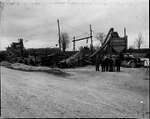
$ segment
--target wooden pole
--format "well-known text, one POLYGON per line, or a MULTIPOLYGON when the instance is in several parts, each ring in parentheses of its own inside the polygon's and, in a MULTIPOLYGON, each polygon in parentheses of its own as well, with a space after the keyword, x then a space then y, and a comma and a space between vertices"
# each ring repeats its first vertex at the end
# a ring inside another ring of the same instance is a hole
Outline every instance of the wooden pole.
POLYGON ((73 51, 75 51, 75 35, 73 38, 73 51))
POLYGON ((126 28, 124 26, 124 37, 126 37, 126 28))
POLYGON ((92 33, 92 28, 90 23, 90 31, 91 43, 91 51, 93 51, 93 46, 92 33))
POLYGON ((60 34, 60 30, 59 19, 57 19, 58 26, 58 30, 59 40, 58 39, 59 46, 60 51, 61 49, 61 41, 60 34))

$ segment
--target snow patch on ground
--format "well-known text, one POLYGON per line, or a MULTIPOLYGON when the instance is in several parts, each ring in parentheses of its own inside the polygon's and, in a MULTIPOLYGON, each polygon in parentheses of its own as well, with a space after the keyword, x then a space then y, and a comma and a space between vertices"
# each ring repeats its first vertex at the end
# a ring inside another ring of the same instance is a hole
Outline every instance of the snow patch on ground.
POLYGON ((53 68, 40 66, 36 67, 38 66, 31 66, 20 63, 12 63, 12 64, 8 62, 1 62, 1 66, 5 66, 5 67, 17 70, 26 71, 31 72, 32 71, 36 72, 34 71, 39 72, 43 72, 50 73, 61 76, 69 76, 69 73, 67 73, 61 69, 57 68, 53 68))
MULTIPOLYGON (((6 118, 13 117, 17 117, 32 118, 36 117, 41 118, 47 118, 45 117, 54 118, 56 117, 61 118, 70 117, 75 118, 79 118, 83 117, 88 118, 90 117, 95 118, 97 117, 102 118, 134 118, 143 119, 141 118, 149 119, 149 80, 143 80, 143 78, 146 74, 145 73, 145 69, 139 68, 131 69, 133 68, 121 68, 121 72, 95 72, 95 67, 91 66, 87 66, 87 67, 67 69, 62 70, 65 72, 73 75, 66 77, 60 77, 53 75, 49 73, 37 72, 28 72, 17 70, 9 69, 1 66, 1 81, 2 97, 1 101, 2 117, 6 118)), ((17 63, 14 67, 18 65, 17 63)))

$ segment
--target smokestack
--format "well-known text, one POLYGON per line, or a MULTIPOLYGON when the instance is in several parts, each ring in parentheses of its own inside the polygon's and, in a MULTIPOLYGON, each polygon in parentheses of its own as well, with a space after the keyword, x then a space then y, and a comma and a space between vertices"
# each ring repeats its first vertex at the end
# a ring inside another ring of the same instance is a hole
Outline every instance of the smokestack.
POLYGON ((126 28, 124 26, 124 37, 126 37, 126 28))

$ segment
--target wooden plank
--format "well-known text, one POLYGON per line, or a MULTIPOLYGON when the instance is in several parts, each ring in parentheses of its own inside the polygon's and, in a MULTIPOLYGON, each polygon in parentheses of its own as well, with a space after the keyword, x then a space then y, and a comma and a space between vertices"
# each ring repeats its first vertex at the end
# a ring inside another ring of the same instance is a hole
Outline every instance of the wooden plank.
POLYGON ((112 40, 111 43, 112 47, 118 51, 119 51, 119 48, 120 50, 125 48, 126 46, 127 48, 127 39, 123 38, 116 38, 112 40))
POLYGON ((126 46, 128 44, 124 43, 114 43, 110 45, 114 46, 126 46))
POLYGON ((126 46, 116 46, 114 47, 113 45, 113 49, 118 52, 120 52, 126 48, 126 46))
POLYGON ((87 36, 89 37, 86 37, 74 40, 71 42, 78 41, 86 39, 91 38, 91 36, 87 36))

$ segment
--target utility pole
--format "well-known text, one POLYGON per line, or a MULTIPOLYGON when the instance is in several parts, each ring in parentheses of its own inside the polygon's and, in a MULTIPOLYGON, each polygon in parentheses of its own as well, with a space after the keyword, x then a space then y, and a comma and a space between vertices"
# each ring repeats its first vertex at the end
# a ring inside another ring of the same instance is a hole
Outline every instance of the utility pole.
POLYGON ((73 51, 75 51, 75 35, 73 38, 73 51))
POLYGON ((73 42, 73 51, 75 51, 75 43, 76 41, 87 40, 87 42, 89 38, 91 38, 91 42, 90 47, 92 52, 93 50, 93 46, 92 33, 92 29, 90 24, 90 36, 85 37, 77 39, 76 40, 74 35, 72 42, 73 42))
POLYGON ((90 23, 90 32, 91 44, 91 51, 93 51, 93 46, 92 33, 92 28, 90 23))
POLYGON ((124 36, 126 43, 126 50, 128 45, 127 42, 128 44, 127 39, 126 28, 124 26, 124 36))
POLYGON ((72 42, 73 42, 73 50, 75 50, 75 43, 76 41, 87 40, 88 38, 92 38, 90 36, 77 39, 76 40, 74 35, 72 42))
POLYGON ((126 37, 126 28, 124 26, 124 37, 126 37))
POLYGON ((57 19, 58 27, 58 31, 59 39, 58 44, 59 42, 59 48, 61 51, 61 41, 60 34, 60 30, 59 19, 57 19))

